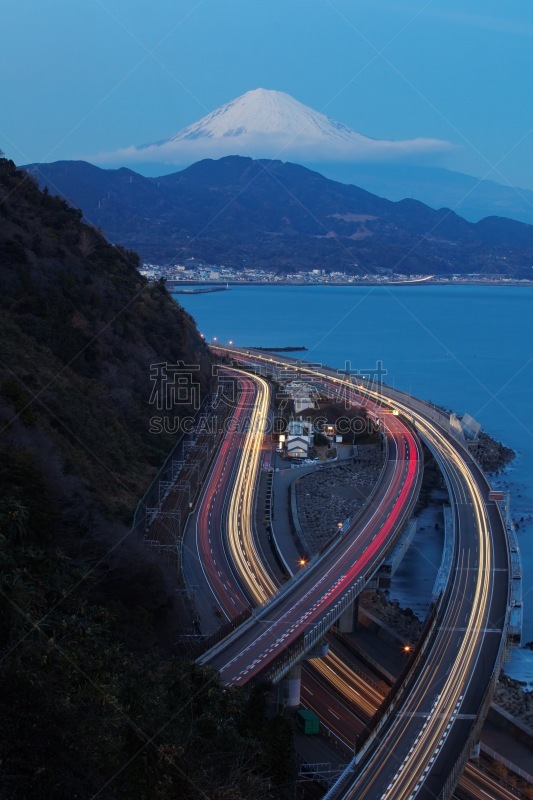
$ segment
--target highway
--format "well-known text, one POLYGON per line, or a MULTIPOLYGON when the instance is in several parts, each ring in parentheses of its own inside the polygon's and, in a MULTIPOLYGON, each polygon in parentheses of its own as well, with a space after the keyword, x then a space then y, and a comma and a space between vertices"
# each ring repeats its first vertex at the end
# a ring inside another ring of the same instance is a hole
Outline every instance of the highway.
POLYGON ((327 726, 331 733, 348 753, 353 749, 356 736, 362 732, 366 719, 348 702, 341 696, 334 691, 329 683, 323 681, 321 672, 315 668, 321 663, 322 659, 317 659, 305 663, 302 668, 301 702, 303 706, 314 711, 322 721, 327 720, 327 726))
MULTIPOLYGON (((202 591, 208 596, 208 608, 203 610, 202 619, 210 618, 211 605, 216 609, 213 619, 213 631, 226 619, 232 619, 257 602, 257 589, 264 585, 273 593, 267 573, 257 568, 251 573, 246 553, 253 541, 251 523, 253 504, 253 494, 250 490, 255 484, 257 476, 255 467, 258 463, 265 407, 268 402, 268 386, 264 380, 235 370, 225 371, 236 380, 235 406, 227 434, 211 467, 191 526, 194 532, 194 559, 187 558, 187 569, 190 575, 196 568, 197 587, 203 577, 202 591), (238 513, 230 514, 230 508, 238 509, 238 513), (262 582, 255 585, 258 574, 262 582)), ((305 664, 302 679, 302 694, 312 708, 314 692, 317 700, 324 695, 324 687, 318 680, 334 676, 336 668, 346 676, 352 673, 337 655, 331 653, 324 659, 305 664)), ((354 736, 364 728, 361 718, 355 715, 338 696, 330 695, 331 723, 339 719, 339 739, 348 746, 353 746, 354 736)), ((358 680, 358 689, 353 691, 361 702, 368 696, 375 698, 376 690, 353 672, 354 680, 358 680)), ((363 720, 367 720, 374 709, 367 700, 363 720)))
MULTIPOLYGON (((430 798, 449 797, 459 776, 466 743, 476 737, 476 724, 489 702, 493 683, 499 669, 505 635, 509 593, 508 545, 500 510, 488 499, 489 485, 474 459, 450 434, 422 412, 396 398, 387 402, 400 414, 411 420, 440 463, 447 481, 455 517, 456 541, 453 568, 445 595, 442 599, 437 628, 412 680, 406 688, 402 701, 384 721, 370 747, 356 758, 349 769, 329 794, 327 798, 430 798)), ((379 402, 388 400, 368 386, 362 385, 360 391, 379 402)), ((308 374, 340 381, 325 370, 310 369, 308 374)), ((275 359, 276 365, 294 367, 293 361, 275 359)))
MULTIPOLYGON (((226 370, 227 374, 234 377, 239 390, 236 394, 235 407, 227 435, 213 463, 200 499, 194 522, 196 558, 195 565, 203 574, 205 587, 216 609, 215 629, 223 617, 230 620, 258 601, 256 581, 258 576, 262 579, 259 585, 274 593, 267 574, 257 567, 251 572, 246 553, 253 545, 251 522, 253 503, 253 488, 257 476, 255 467, 258 461, 265 408, 268 398, 268 386, 265 381, 234 370, 226 370), (238 513, 230 513, 231 508, 238 509, 238 513)), ((333 728, 335 719, 339 720, 338 737, 347 747, 353 747, 355 736, 375 710, 378 696, 382 699, 383 695, 345 665, 339 656, 332 652, 324 659, 305 664, 302 679, 302 694, 312 708, 314 692, 317 702, 324 693, 324 681, 333 681, 339 687, 341 681, 348 687, 348 677, 352 675, 352 701, 358 700, 365 711, 357 716, 334 694, 329 695, 330 715, 333 728)))
POLYGON ((523 795, 500 781, 493 775, 489 774, 475 764, 469 763, 466 767, 458 786, 454 793, 453 797, 457 800, 519 800, 523 795))
POLYGON ((430 650, 400 711, 391 717, 388 727, 382 731, 371 755, 349 787, 332 796, 346 798, 437 797, 447 778, 452 772, 483 708, 494 673, 499 666, 508 600, 508 568, 506 539, 498 509, 488 501, 488 486, 481 471, 471 456, 431 423, 417 415, 417 429, 440 460, 446 475, 456 518, 456 554, 451 580, 443 606, 444 612, 430 650))
MULTIPOLYGON (((222 682, 229 685, 242 685, 269 666, 291 644, 302 643, 305 634, 315 629, 348 595, 358 582, 361 586, 380 564, 411 509, 418 489, 422 466, 418 441, 406 424, 390 413, 383 413, 381 418, 388 445, 388 458, 378 490, 357 521, 321 558, 304 570, 269 603, 255 612, 253 619, 245 623, 218 645, 199 659, 200 663, 208 664, 218 671, 222 682)), ((383 410, 369 401, 368 406, 374 406, 375 414, 381 414, 383 410)))
MULTIPOLYGON (((256 376, 252 379, 244 373, 240 373, 239 380, 250 389, 250 385, 255 388, 257 396, 247 406, 249 417, 247 428, 242 435, 240 452, 233 453, 237 464, 233 490, 230 495, 228 503, 227 528, 227 543, 233 565, 238 575, 245 585, 245 590, 253 605, 258 605, 268 600, 277 589, 264 564, 264 560, 258 550, 252 530, 254 511, 253 503, 257 482, 263 439, 267 423, 270 403, 270 391, 268 383, 262 378, 256 376)), ((235 451, 235 446, 232 442, 231 449, 235 451)))
MULTIPOLYGON (((334 737, 349 749, 353 749, 356 737, 362 730, 363 724, 378 708, 385 696, 383 689, 369 684, 368 680, 349 667, 343 659, 330 649, 330 653, 324 659, 314 660, 305 664, 302 679, 302 703, 313 710, 325 723, 334 737)), ((495 775, 482 768, 481 764, 470 761, 466 766, 453 796, 457 800, 518 800, 522 795, 495 775)))
MULTIPOLYGON (((250 519, 252 514, 253 494, 250 489, 255 483, 258 458, 268 387, 263 379, 251 377, 236 370, 226 370, 227 374, 233 376, 239 390, 236 394, 235 407, 227 435, 213 463, 200 499, 193 526, 195 532, 196 568, 202 571, 207 592, 217 611, 216 627, 223 618, 231 619, 257 603, 256 580, 257 574, 269 591, 274 592, 260 569, 248 574, 250 567, 245 554, 253 541, 250 519), (257 424, 253 423, 252 412, 256 413, 257 424), (238 509, 238 513, 230 514, 230 508, 238 509)), ((330 709, 332 727, 337 718, 339 739, 349 747, 353 747, 355 735, 362 730, 364 722, 372 715, 383 696, 359 675, 353 673, 335 653, 331 652, 325 659, 305 664, 302 679, 302 694, 313 708, 313 693, 317 702, 324 693, 324 681, 330 681, 338 688, 344 686, 352 702, 358 701, 364 713, 356 716, 337 695, 330 694, 329 704, 337 710, 330 709)))
POLYGON ((357 737, 364 729, 365 725, 377 710, 385 696, 385 692, 372 681, 352 669, 335 649, 336 645, 332 637, 326 637, 330 645, 330 650, 326 657, 305 662, 302 668, 302 704, 313 710, 348 752, 353 751, 357 737))
POLYGON ((198 503, 198 509, 187 528, 183 559, 185 572, 189 585, 195 587, 195 602, 205 626, 214 632, 223 621, 234 619, 253 604, 263 601, 275 591, 275 586, 265 569, 251 533, 251 522, 253 514, 253 493, 259 467, 259 457, 270 400, 270 390, 266 381, 234 369, 226 369, 223 374, 233 380, 234 395, 220 402, 234 402, 235 408, 229 422, 227 432, 211 467, 198 503))
POLYGON ((377 710, 384 698, 384 693, 374 686, 370 685, 364 677, 354 671, 335 650, 331 650, 325 658, 313 662, 313 666, 322 678, 331 686, 362 715, 365 720, 370 719, 377 710))

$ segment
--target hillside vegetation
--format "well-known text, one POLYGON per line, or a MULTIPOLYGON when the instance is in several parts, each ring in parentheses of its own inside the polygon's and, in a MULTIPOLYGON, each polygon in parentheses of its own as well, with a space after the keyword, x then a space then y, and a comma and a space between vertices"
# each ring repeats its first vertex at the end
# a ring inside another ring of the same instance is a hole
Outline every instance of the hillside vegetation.
POLYGON ((10 161, 0 157, 0 566, 0 713, 4 722, 0 736, 0 795, 4 798, 228 798, 272 797, 271 784, 286 781, 286 763, 278 752, 290 753, 287 730, 280 721, 263 722, 263 693, 223 692, 212 675, 172 656, 171 647, 176 635, 174 576, 146 553, 128 532, 134 508, 175 440, 149 433, 150 365, 178 361, 201 367, 196 376, 205 395, 211 380, 211 357, 191 318, 173 302, 162 284, 147 284, 137 271, 137 255, 108 243, 98 231, 80 222, 81 213, 44 191, 10 161))

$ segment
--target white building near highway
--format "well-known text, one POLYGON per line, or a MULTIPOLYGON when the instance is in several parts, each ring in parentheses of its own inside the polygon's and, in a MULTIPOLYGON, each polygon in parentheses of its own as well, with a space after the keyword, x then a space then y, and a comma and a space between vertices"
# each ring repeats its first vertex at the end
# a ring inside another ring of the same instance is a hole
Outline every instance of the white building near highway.
POLYGON ((286 452, 288 457, 293 458, 307 458, 310 450, 313 445, 314 438, 312 428, 312 423, 300 420, 292 420, 289 422, 286 441, 286 452))

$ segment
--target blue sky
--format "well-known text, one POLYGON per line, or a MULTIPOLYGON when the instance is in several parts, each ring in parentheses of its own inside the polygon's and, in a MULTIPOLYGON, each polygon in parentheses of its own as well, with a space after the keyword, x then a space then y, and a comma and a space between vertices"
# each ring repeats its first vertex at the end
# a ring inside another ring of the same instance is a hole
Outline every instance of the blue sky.
POLYGON ((236 0, 150 0, 2 0, 2 19, 0 147, 18 163, 78 158, 164 138, 236 96, 258 87, 281 90, 369 136, 381 139, 439 138, 454 143, 455 150, 437 162, 445 167, 533 189, 533 4, 528 0, 510 2, 439 0, 236 0))

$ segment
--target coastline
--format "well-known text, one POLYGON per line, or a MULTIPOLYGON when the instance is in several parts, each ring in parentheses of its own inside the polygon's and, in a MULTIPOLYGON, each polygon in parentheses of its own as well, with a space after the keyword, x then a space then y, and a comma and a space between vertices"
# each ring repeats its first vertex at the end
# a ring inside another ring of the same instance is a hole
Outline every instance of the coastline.
POLYGON ((490 478, 500 475, 515 460, 517 455, 515 451, 493 438, 482 430, 479 435, 479 442, 477 451, 475 455, 477 461, 485 474, 490 478))
MULTIPOLYGON (((378 356, 388 369, 387 382, 448 409, 469 410, 495 439, 510 446, 518 454, 512 462, 486 468, 492 487, 511 493, 511 517, 519 524, 518 541, 522 557, 524 603, 523 642, 533 640, 532 592, 533 588, 533 502, 532 488, 533 450, 527 424, 533 373, 528 343, 533 333, 533 319, 530 314, 532 290, 515 287, 509 291, 498 291, 498 284, 486 290, 480 285, 465 287, 456 284, 456 288, 414 290, 409 293, 390 289, 327 290, 284 288, 270 292, 250 286, 213 296, 177 298, 197 320, 208 341, 215 334, 220 341, 248 342, 253 329, 255 345, 272 345, 273 331, 279 336, 278 344, 296 343, 309 346, 305 358, 342 368, 348 355, 357 366, 374 365, 378 356), (505 327, 505 336, 493 323, 500 319, 512 322, 505 327), (301 306, 296 316, 294 304, 308 301, 313 307, 301 306), (450 325, 450 303, 454 303, 454 325, 450 325), (282 322, 273 329, 273 313, 282 322)), ((533 653, 518 647, 505 667, 505 672, 533 686, 533 653)), ((424 520, 422 562, 429 553, 432 562, 438 559, 436 536, 424 520)), ((412 581, 404 577, 404 589, 412 588, 412 581)), ((407 597, 404 605, 413 605, 407 597)), ((422 570, 422 577, 431 582, 422 570)))
MULTIPOLYGON (((191 279, 175 281, 171 278, 167 278, 167 283, 182 286, 217 286, 223 283, 225 289, 227 283, 232 288, 241 286, 246 287, 251 286, 272 288, 277 286, 318 287, 398 287, 435 286, 450 286, 505 287, 509 286, 525 288, 533 288, 533 280, 496 280, 492 281, 486 280, 481 281, 469 280, 448 280, 386 281, 346 281, 324 282, 297 280, 293 281, 281 280, 270 281, 266 280, 237 280, 230 278, 213 281, 199 279, 191 279)), ((180 292, 173 286, 168 285, 171 294, 180 292)))

